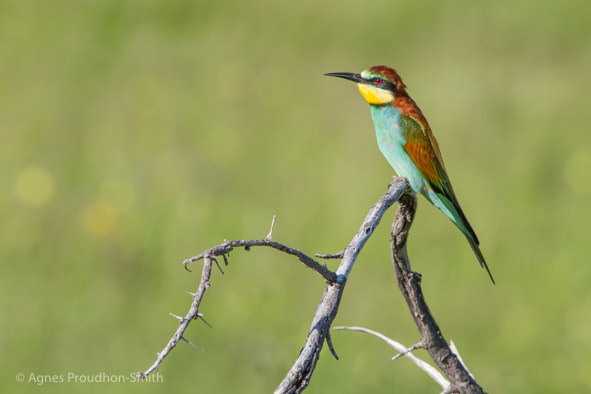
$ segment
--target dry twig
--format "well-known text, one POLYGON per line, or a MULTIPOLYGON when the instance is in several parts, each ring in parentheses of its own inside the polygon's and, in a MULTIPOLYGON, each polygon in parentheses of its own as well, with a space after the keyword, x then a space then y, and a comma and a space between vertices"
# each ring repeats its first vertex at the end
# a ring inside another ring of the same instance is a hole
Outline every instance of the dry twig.
POLYGON ((342 259, 336 271, 332 271, 301 251, 271 240, 275 217, 269 234, 263 239, 227 241, 182 262, 188 271, 188 265, 199 260, 203 260, 203 268, 199 287, 193 295, 192 303, 185 317, 174 316, 179 320, 179 326, 165 347, 158 355, 156 360, 146 371, 137 373, 137 377, 144 378, 157 369, 164 359, 181 339, 196 347, 183 336, 190 322, 200 318, 204 321, 199 309, 203 296, 208 288, 213 262, 219 266, 216 257, 221 256, 228 265, 227 254, 235 248, 243 247, 247 250, 256 246, 266 246, 294 256, 325 279, 327 286, 324 290, 311 324, 305 343, 292 367, 274 393, 299 393, 307 387, 325 341, 336 359, 336 353, 331 344, 329 330, 337 313, 346 282, 353 266, 361 250, 376 228, 386 210, 398 201, 399 205, 392 229, 392 256, 397 280, 421 334, 421 346, 427 349, 434 360, 451 381, 447 391, 451 389, 461 393, 482 393, 481 389, 447 345, 427 307, 420 289, 420 275, 411 271, 406 251, 406 240, 416 209, 416 196, 410 191, 407 178, 394 178, 386 193, 370 210, 359 229, 348 246, 339 253, 326 255, 315 255, 321 258, 342 259))

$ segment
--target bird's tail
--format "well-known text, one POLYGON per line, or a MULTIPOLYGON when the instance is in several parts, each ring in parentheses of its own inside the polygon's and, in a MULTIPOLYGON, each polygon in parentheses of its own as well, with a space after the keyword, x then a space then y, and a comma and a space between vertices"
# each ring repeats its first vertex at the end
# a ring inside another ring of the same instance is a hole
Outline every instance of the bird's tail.
POLYGON ((468 233, 464 233, 482 268, 486 269, 487 272, 493 284, 496 284, 494 279, 481 251, 478 244, 468 233))
POLYGON ((490 271, 482 253, 479 247, 479 241, 475 233, 454 196, 452 195, 453 201, 443 195, 433 193, 433 195, 426 195, 427 198, 447 216, 451 219, 451 220, 462 232, 465 236, 474 252, 482 268, 485 268, 493 284, 495 284, 495 281, 490 271), (438 198, 431 198, 435 196, 438 198))

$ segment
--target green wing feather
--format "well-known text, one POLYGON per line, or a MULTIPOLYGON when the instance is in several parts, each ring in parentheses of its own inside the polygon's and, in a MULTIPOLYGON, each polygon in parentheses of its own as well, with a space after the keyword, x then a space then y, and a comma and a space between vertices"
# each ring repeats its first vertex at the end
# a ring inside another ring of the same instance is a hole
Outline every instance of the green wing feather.
POLYGON ((401 115, 401 127, 405 141, 404 146, 408 154, 426 180, 429 188, 435 193, 436 197, 430 196, 428 190, 422 190, 425 197, 434 205, 441 209, 438 202, 444 205, 451 214, 450 218, 465 235, 478 259, 481 266, 486 269, 493 283, 495 283, 491 273, 479 248, 479 241, 473 229, 464 214, 460 206, 446 171, 437 142, 428 125, 421 122, 409 116, 401 115), (437 197, 439 201, 432 200, 437 197))

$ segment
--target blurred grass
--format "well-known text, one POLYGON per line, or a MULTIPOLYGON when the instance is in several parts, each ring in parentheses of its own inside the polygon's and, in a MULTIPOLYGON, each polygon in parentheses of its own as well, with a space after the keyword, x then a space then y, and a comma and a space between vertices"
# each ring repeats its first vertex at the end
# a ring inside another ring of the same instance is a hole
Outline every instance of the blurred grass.
MULTIPOLYGON (((180 261, 224 240, 265 236, 273 214, 278 215, 274 238, 310 253, 338 251, 349 242, 368 209, 383 193, 393 173, 376 148, 368 109, 353 85, 323 77, 324 72, 357 71, 377 63, 397 67, 435 130, 458 196, 479 237, 498 285, 491 286, 459 232, 422 198, 408 249, 414 269, 424 274, 425 293, 446 337, 454 340, 478 381, 490 392, 541 393, 590 391, 591 311, 589 222, 590 172, 591 31, 588 2, 501 1, 487 4, 463 1, 441 2, 299 2, 127 1, 77 2, 5 1, 0 4, 0 213, 1 294, 3 317, 0 327, 2 392, 29 392, 35 383, 15 383, 16 372, 50 375, 83 374, 126 374, 149 367, 177 325, 168 313, 184 314, 199 278, 198 264, 191 275, 183 270, 180 261)), ((202 309, 213 330, 196 321, 187 336, 206 352, 180 345, 160 368, 164 384, 43 384, 45 392, 156 392, 197 388, 202 392, 269 392, 277 385, 298 353, 323 287, 322 281, 295 261, 267 250, 234 251, 224 277, 215 272, 202 309)), ((407 361, 389 362, 393 352, 374 338, 348 332, 332 334, 340 362, 324 352, 307 392, 434 392, 438 389, 407 361)), ((418 337, 394 283, 389 262, 388 231, 391 212, 363 251, 348 286, 336 324, 367 326, 411 346, 418 337)))

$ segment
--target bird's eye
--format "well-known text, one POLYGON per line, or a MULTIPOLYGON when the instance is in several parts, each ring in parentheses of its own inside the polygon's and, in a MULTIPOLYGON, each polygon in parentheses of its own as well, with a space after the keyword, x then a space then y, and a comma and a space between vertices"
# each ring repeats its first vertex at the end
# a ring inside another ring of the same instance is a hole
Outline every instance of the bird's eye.
POLYGON ((374 82, 379 85, 379 84, 383 84, 381 83, 383 82, 381 78, 376 78, 375 77, 374 82))

